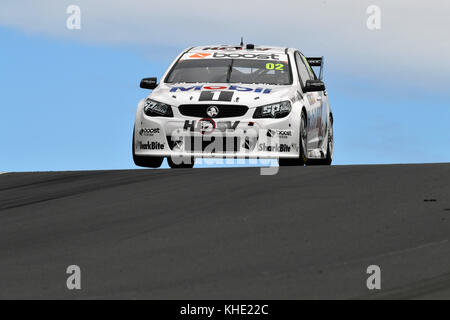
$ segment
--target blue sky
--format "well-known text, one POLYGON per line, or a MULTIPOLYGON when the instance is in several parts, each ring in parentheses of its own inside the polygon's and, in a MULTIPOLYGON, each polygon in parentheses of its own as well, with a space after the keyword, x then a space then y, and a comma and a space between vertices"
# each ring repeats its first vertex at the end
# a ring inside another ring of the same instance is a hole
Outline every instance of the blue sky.
MULTIPOLYGON (((42 27, 29 26, 19 16, 6 19, 0 15, 0 85, 1 89, 0 116, 0 171, 31 171, 135 168, 131 156, 131 135, 137 102, 149 93, 138 86, 141 78, 148 76, 161 76, 174 57, 184 48, 190 45, 231 41, 230 34, 220 29, 212 39, 190 33, 169 42, 165 39, 137 40, 123 35, 104 41, 100 41, 102 31, 97 28, 94 36, 83 26, 84 36, 74 36, 67 31, 51 32, 42 27)), ((402 48, 390 47, 383 51, 380 47, 392 45, 391 39, 377 35, 371 41, 376 41, 377 53, 367 51, 367 30, 360 30, 361 44, 351 39, 340 48, 319 42, 316 49, 312 40, 305 41, 304 53, 314 55, 321 51, 326 57, 325 79, 335 118, 335 164, 450 162, 449 101, 450 94, 444 84, 450 77, 449 61, 427 63, 430 56, 439 61, 448 60, 447 51, 429 52, 417 50, 399 60, 402 48), (355 56, 348 56, 350 42, 354 46, 355 56)), ((257 43, 302 47, 272 35, 266 37, 247 31, 257 43)), ((423 45, 413 38, 404 44, 410 50, 423 45)), ((252 26, 243 24, 235 42, 246 29, 253 30, 252 26)), ((449 40, 446 36, 440 40, 448 52, 449 40)), ((126 19, 122 22, 122 29, 135 24, 126 19)), ((185 23, 189 28, 191 22, 186 12, 185 23)), ((64 10, 59 18, 64 23, 65 15, 64 10)), ((126 16, 133 16, 133 12, 126 12, 126 16)), ((177 12, 182 19, 184 12, 177 12)))

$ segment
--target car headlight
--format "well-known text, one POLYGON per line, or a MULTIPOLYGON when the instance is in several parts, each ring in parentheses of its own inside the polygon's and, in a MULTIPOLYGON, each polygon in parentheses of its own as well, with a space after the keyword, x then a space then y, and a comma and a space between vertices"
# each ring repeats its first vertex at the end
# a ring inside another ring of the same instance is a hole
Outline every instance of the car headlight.
POLYGON ((155 101, 150 99, 146 99, 144 103, 144 107, 143 110, 146 115, 149 116, 156 117, 154 116, 167 117, 173 117, 173 114, 171 106, 166 104, 155 101))
POLYGON ((253 115, 253 118, 281 118, 285 117, 290 114, 291 110, 291 105, 289 101, 285 101, 283 102, 277 103, 263 106, 256 108, 256 109, 253 115))

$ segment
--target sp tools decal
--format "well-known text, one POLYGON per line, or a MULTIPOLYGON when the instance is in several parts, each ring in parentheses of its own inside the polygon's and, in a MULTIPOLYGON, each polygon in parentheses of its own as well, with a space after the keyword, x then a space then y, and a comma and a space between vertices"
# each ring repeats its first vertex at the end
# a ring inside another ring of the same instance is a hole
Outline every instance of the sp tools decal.
POLYGON ((230 91, 202 91, 199 98, 199 101, 225 101, 229 102, 233 100, 232 99, 234 92, 230 91))

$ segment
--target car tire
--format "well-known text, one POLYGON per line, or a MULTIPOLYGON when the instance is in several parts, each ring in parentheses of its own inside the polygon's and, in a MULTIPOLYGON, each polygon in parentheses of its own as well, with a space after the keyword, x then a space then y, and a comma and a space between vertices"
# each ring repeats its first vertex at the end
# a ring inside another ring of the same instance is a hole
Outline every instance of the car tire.
POLYGON ((174 169, 185 168, 193 168, 195 160, 192 156, 191 159, 183 159, 183 161, 179 164, 175 163, 172 159, 171 157, 167 157, 168 164, 170 168, 174 169), (189 161, 184 161, 187 160, 189 161))
POLYGON ((304 166, 307 160, 305 149, 306 151, 307 132, 306 125, 307 127, 306 121, 306 117, 304 112, 302 112, 301 117, 300 127, 299 134, 299 157, 297 158, 280 158, 278 162, 279 162, 279 166, 304 166))
POLYGON ((135 141, 134 137, 135 133, 135 129, 133 129, 132 148, 132 152, 133 160, 136 166, 150 168, 158 168, 160 167, 162 163, 164 158, 163 157, 145 156, 137 156, 135 153, 135 141))

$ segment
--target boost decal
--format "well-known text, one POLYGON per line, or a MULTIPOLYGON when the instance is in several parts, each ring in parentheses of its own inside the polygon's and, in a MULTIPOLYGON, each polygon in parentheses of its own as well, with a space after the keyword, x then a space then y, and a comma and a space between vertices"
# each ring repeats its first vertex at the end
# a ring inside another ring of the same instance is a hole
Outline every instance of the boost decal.
POLYGON ((199 59, 246 59, 267 60, 284 61, 288 61, 288 58, 286 54, 274 53, 262 53, 260 49, 259 52, 252 53, 246 52, 239 52, 233 51, 223 50, 220 52, 209 53, 207 52, 196 52, 186 53, 180 60, 199 59))
POLYGON ((139 131, 139 135, 144 136, 153 136, 160 133, 160 128, 141 128, 139 131))
POLYGON ((217 53, 217 52, 213 54, 213 58, 236 58, 257 59, 265 59, 278 60, 280 55, 276 54, 263 54, 243 53, 217 53))

